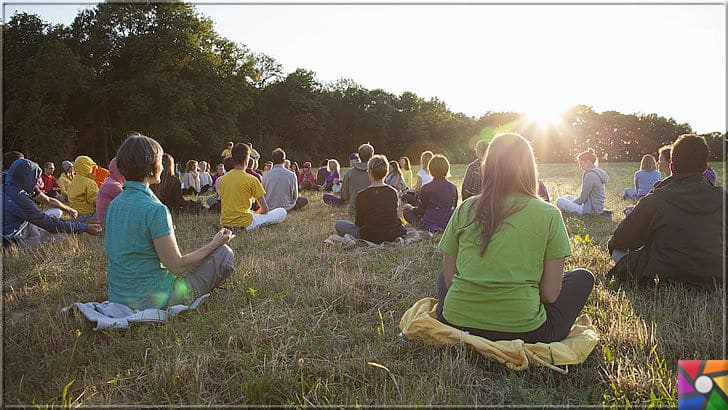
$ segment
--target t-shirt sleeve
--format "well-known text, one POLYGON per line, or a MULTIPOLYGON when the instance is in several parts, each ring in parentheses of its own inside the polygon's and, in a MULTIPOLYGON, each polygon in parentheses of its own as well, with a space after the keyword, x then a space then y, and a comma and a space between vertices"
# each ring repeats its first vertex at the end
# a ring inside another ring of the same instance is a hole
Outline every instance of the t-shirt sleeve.
POLYGON ((544 259, 555 259, 572 255, 571 249, 566 228, 561 214, 555 207, 550 214, 548 239, 544 255, 544 259))
POLYGON ((253 186, 253 198, 257 200, 258 199, 264 196, 266 192, 262 184, 257 178, 252 178, 254 179, 253 186))
POLYGON ((465 212, 462 212, 462 206, 457 208, 450 219, 441 239, 439 243, 439 248, 445 253, 451 256, 457 256, 459 247, 457 233, 461 226, 460 215, 465 212))
POLYGON ((171 234, 173 230, 173 225, 171 215, 166 206, 159 204, 151 214, 150 225, 150 231, 152 239, 163 237, 171 234))

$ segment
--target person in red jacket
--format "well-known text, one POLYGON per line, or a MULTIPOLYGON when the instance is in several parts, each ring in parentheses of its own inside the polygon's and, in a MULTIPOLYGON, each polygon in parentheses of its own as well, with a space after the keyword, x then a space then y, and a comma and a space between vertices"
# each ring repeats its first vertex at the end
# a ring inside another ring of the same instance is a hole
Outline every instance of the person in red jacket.
POLYGON ((299 190, 303 190, 307 189, 312 190, 317 190, 320 188, 316 183, 316 178, 311 169, 311 163, 307 161, 308 162, 304 162, 302 172, 300 172, 298 176, 298 180, 299 190))
POLYGON ((43 192, 49 197, 56 199, 58 199, 60 195, 60 187, 54 175, 55 167, 53 162, 47 162, 44 166, 43 174, 41 176, 43 183, 43 192))

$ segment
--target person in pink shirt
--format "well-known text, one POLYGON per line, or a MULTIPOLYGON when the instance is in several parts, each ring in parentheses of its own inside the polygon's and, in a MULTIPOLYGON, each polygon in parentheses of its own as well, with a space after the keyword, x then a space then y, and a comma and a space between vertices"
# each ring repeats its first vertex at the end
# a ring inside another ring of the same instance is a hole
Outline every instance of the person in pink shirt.
POLYGON ((99 189, 97 196, 96 207, 96 216, 101 226, 104 227, 105 223, 104 219, 107 208, 113 199, 123 191, 123 186, 125 179, 118 169, 116 163, 116 157, 110 161, 109 165, 110 175, 105 180, 99 189))
POLYGON ((303 169, 298 175, 297 181, 298 179, 299 190, 309 189, 314 190, 318 190, 319 186, 316 184, 316 180, 315 176, 311 170, 311 163, 307 161, 303 165, 303 169))

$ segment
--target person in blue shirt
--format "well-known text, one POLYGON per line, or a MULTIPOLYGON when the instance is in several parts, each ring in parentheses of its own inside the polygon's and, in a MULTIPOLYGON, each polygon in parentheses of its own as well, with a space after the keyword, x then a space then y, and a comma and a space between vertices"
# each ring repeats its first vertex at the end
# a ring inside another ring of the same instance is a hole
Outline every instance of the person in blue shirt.
POLYGON ((60 219, 60 212, 56 213, 51 211, 43 212, 37 206, 32 196, 37 190, 38 179, 42 172, 38 164, 23 158, 14 161, 4 177, 2 197, 3 209, 3 246, 15 245, 24 246, 42 243, 52 239, 51 233, 77 233, 86 232, 93 235, 101 234, 102 228, 97 224, 85 224, 77 222, 67 222, 60 219))
POLYGON ((140 134, 133 134, 126 139, 117 152, 117 167, 126 180, 123 191, 110 203, 105 216, 105 233, 104 246, 109 258, 107 272, 109 301, 124 304, 133 309, 163 308, 179 304, 190 304, 200 296, 223 284, 232 272, 234 265, 234 252, 226 245, 235 237, 229 229, 220 229, 211 242, 193 252, 182 255, 178 247, 169 210, 150 190, 149 185, 159 183, 162 170, 162 147, 154 140, 140 134))
POLYGON ((626 188, 624 191, 623 200, 630 199, 638 199, 646 195, 661 178, 661 174, 657 169, 657 163, 654 157, 649 154, 647 154, 642 157, 640 170, 634 173, 634 182, 635 188, 626 188))

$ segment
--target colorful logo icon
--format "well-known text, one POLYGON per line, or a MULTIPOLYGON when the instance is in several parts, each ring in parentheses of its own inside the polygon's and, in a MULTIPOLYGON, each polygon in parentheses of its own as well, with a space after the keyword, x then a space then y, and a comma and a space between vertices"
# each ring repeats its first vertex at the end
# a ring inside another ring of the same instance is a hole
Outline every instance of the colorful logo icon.
POLYGON ((728 360, 678 360, 678 410, 723 410, 728 409, 728 360))

